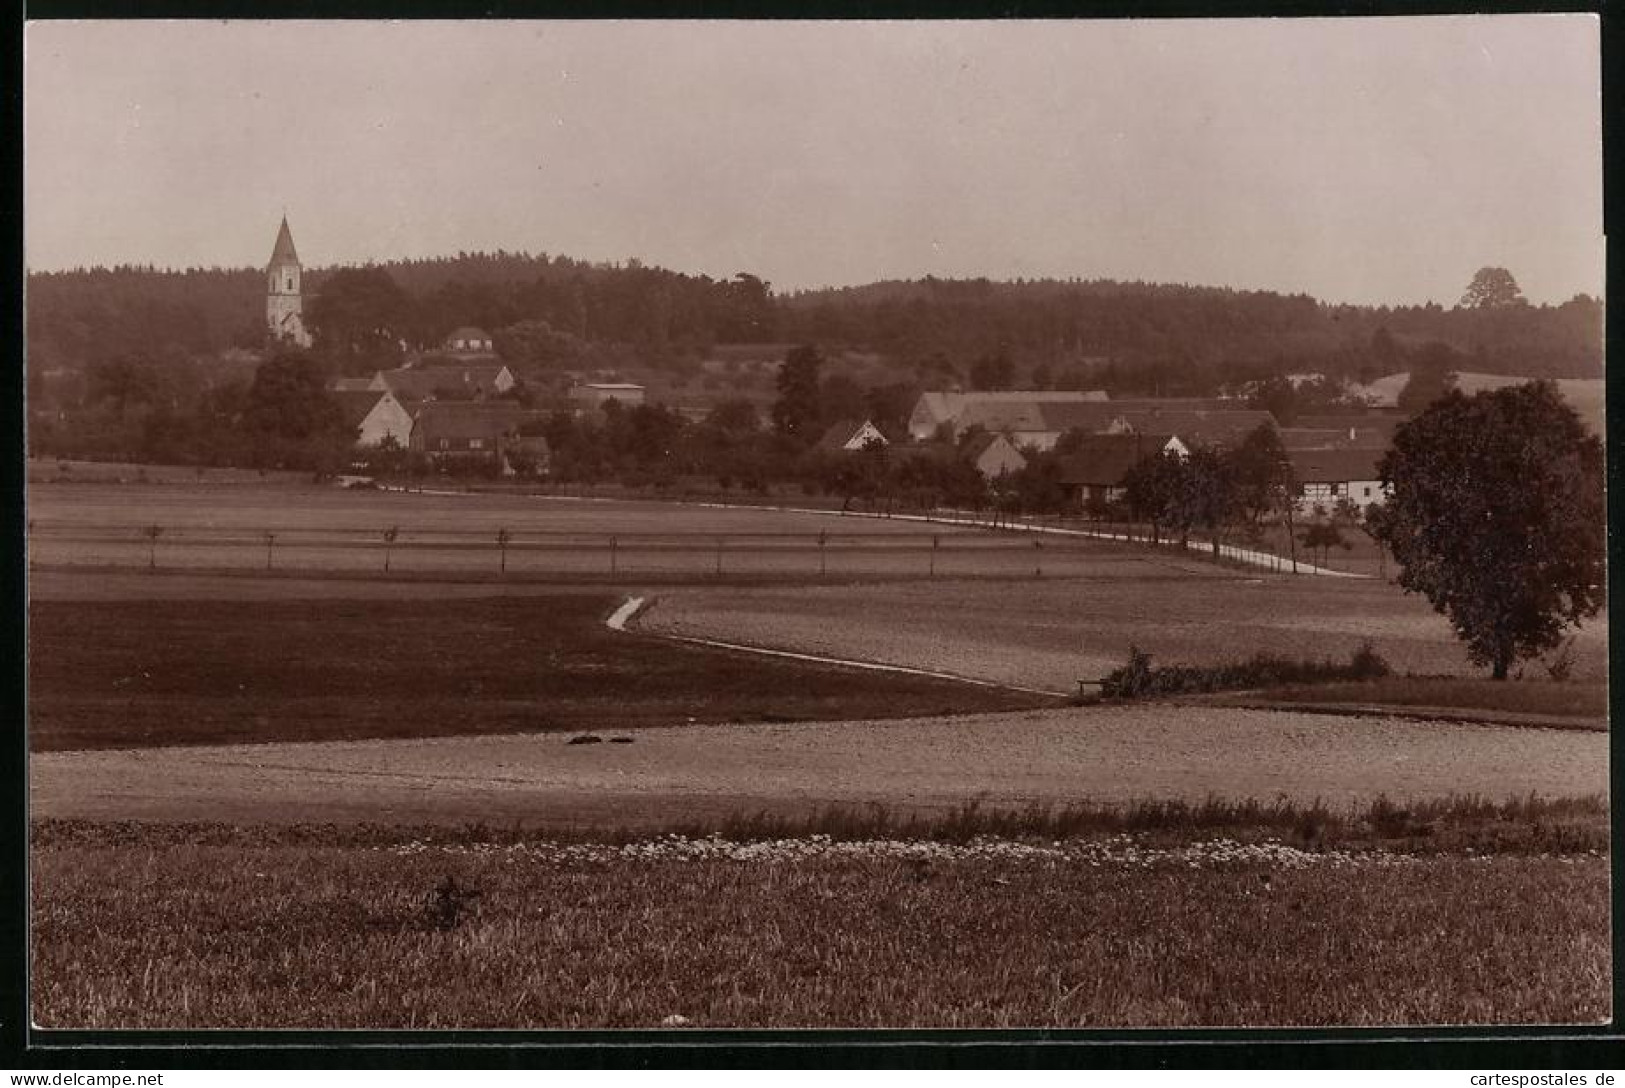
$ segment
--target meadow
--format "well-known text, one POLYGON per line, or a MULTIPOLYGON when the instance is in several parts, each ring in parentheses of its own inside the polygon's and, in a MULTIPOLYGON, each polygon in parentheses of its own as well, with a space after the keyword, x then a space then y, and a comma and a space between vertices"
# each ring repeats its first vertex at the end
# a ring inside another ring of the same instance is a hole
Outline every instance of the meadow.
POLYGON ((34 1018, 43 1027, 767 1028, 816 1027, 1137 1027, 1597 1023, 1609 1018, 1608 863, 1594 854, 1428 858, 1380 852, 1310 852, 1278 844, 1216 840, 1164 850, 1121 838, 1066 844, 780 843, 671 842, 602 847, 308 846, 37 846, 34 869, 34 1018))

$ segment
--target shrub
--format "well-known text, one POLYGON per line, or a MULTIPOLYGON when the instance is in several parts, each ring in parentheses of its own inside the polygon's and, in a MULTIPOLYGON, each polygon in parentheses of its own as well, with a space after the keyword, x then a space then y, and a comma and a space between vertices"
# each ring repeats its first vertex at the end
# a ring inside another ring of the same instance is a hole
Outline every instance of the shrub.
POLYGON ((1330 660, 1292 659, 1261 652, 1246 660, 1209 666, 1177 665, 1153 668, 1150 655, 1131 645, 1127 664, 1102 679, 1102 695, 1107 698, 1129 699, 1149 695, 1178 695, 1317 682, 1377 679, 1391 674, 1390 666, 1368 642, 1360 646, 1345 665, 1330 660))
POLYGON ((1101 682, 1102 695, 1106 698, 1134 698, 1149 692, 1154 674, 1150 655, 1139 650, 1137 646, 1131 645, 1127 664, 1109 674, 1101 682))

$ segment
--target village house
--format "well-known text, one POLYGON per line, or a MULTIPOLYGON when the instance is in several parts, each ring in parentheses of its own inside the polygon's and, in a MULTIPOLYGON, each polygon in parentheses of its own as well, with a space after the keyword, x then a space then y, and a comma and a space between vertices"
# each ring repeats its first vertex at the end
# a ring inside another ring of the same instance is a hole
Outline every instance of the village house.
POLYGON ((1288 449, 1287 454, 1300 489, 1297 505, 1299 512, 1306 515, 1315 513, 1317 509, 1329 513, 1346 498, 1360 509, 1385 502, 1388 494, 1380 479, 1377 466, 1383 454, 1383 450, 1370 448, 1288 449))
POLYGON ((911 438, 922 441, 934 438, 945 424, 952 425, 955 438, 971 426, 979 424, 990 430, 1007 430, 1012 419, 1030 419, 1031 406, 1046 403, 1069 403, 1107 400, 1107 394, 1101 390, 1079 391, 1048 390, 1044 391, 928 391, 921 394, 910 416, 907 429, 911 438), (977 409, 975 420, 964 418, 966 412, 973 407, 977 409))
POLYGON ((333 392, 333 396, 344 416, 346 425, 354 429, 357 435, 356 444, 357 448, 377 448, 391 438, 402 448, 409 447, 413 426, 413 413, 389 391, 345 390, 333 392))
POLYGON ((861 451, 871 443, 888 446, 888 441, 882 432, 869 420, 850 419, 841 421, 829 427, 817 444, 818 449, 825 452, 861 451))
POLYGON ((1015 473, 1026 466, 1027 459, 1011 440, 1002 433, 991 433, 983 431, 970 436, 961 447, 961 455, 970 461, 984 479, 992 480, 1015 473))
POLYGON ((470 326, 462 326, 450 333, 443 342, 444 351, 455 354, 490 354, 493 350, 493 341, 491 335, 483 329, 470 326))
POLYGON ((377 372, 369 388, 390 391, 403 400, 422 401, 439 401, 480 400, 499 397, 513 390, 517 382, 510 369, 501 362, 481 362, 429 358, 405 367, 377 372))
POLYGON ((443 465, 456 461, 494 461, 505 475, 514 474, 516 461, 533 462, 538 475, 546 471, 549 452, 545 438, 539 433, 544 415, 513 404, 464 402, 429 402, 418 408, 411 434, 410 448, 443 465))
POLYGON ((1069 503, 1074 509, 1087 510, 1093 505, 1120 501, 1126 496, 1125 481, 1134 466, 1151 456, 1189 457, 1190 447, 1177 436, 1130 433, 1090 435, 1079 439, 1072 451, 1060 459, 1060 481, 1069 492, 1069 503))

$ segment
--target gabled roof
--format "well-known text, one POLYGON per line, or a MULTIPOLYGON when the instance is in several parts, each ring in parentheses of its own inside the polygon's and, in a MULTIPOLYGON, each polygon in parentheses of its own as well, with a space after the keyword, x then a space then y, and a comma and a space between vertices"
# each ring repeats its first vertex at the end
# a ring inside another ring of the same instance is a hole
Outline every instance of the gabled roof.
POLYGON ((1330 430, 1340 432, 1343 441, 1349 444, 1386 446, 1401 421, 1398 416, 1371 414, 1336 413, 1299 415, 1294 422, 1294 429, 1330 430))
POLYGON ((971 436, 961 448, 961 454, 973 460, 980 458, 991 447, 997 443, 1004 442, 1014 450, 1017 449, 1002 432, 982 431, 971 436))
POLYGON ((448 360, 443 362, 427 362, 419 366, 380 371, 376 375, 388 389, 402 399, 425 400, 440 397, 471 398, 481 393, 493 393, 496 376, 506 367, 502 364, 448 360))
POLYGON ((1377 466, 1383 455, 1383 450, 1366 448, 1306 449, 1287 450, 1287 455, 1298 483, 1344 483, 1352 481, 1370 481, 1380 479, 1377 466))
POLYGON ((1092 435, 1082 438, 1074 451, 1060 459, 1060 479, 1063 484, 1111 487, 1120 486, 1132 467, 1147 457, 1160 454, 1175 435, 1135 433, 1092 435))
POLYGON ((284 216, 275 242, 269 265, 288 263, 299 264, 299 259, 291 235, 286 216, 284 216))
POLYGON ((480 438, 494 440, 516 433, 521 424, 541 415, 517 405, 458 402, 430 402, 421 406, 415 414, 414 441, 420 435, 426 443, 433 443, 442 438, 453 439, 480 438))
MULTIPOLYGON (((866 419, 853 418, 839 421, 831 426, 816 444, 819 449, 827 451, 842 451, 864 428, 872 428, 879 434, 878 428, 874 428, 872 422, 866 419)), ((880 439, 883 443, 886 439, 881 435, 880 439)))
POLYGON ((922 393, 913 413, 914 417, 923 415, 938 423, 952 421, 962 428, 969 425, 962 417, 973 406, 983 406, 1019 404, 1069 403, 1107 400, 1107 394, 1102 390, 1075 391, 1069 390, 1006 390, 965 392, 947 391, 927 391, 922 393))
MULTIPOLYGON (((1056 406, 1033 401, 1002 400, 973 402, 965 406, 955 422, 962 429, 979 426, 991 431, 1038 432, 1050 430, 1043 410, 1056 406)), ((1066 405, 1066 407, 1082 407, 1082 405, 1066 405)))
POLYGON ((385 397, 393 399, 388 392, 357 390, 338 390, 330 394, 343 413, 346 425, 350 427, 359 427, 385 397))

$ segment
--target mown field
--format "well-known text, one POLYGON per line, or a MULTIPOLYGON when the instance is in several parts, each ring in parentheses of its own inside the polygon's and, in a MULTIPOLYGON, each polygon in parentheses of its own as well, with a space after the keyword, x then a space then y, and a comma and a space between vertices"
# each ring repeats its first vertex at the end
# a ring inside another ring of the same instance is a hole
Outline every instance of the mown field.
MULTIPOLYGON (((1306 577, 1188 575, 1166 568, 1162 574, 1120 579, 1083 578, 1040 582, 978 583, 973 581, 846 586, 673 587, 660 590, 658 605, 639 621, 645 629, 823 653, 839 653, 902 665, 936 662, 935 667, 1014 684, 1064 691, 1074 690, 1077 678, 1097 678, 1123 663, 1132 643, 1161 663, 1218 664, 1260 653, 1345 660, 1367 640, 1400 673, 1477 675, 1446 621, 1423 600, 1376 581, 1306 577)), ((1581 628, 1574 649, 1574 679, 1598 684, 1608 675, 1607 615, 1581 628)), ((1531 678, 1546 679, 1539 662, 1525 666, 1531 678)))
POLYGON ((34 851, 34 1020, 44 1027, 566 1028, 755 1027, 1133 1027, 1596 1023, 1609 1018, 1608 861, 1595 855, 1434 857, 1336 852, 1220 841, 1162 850, 1123 839, 1067 844, 632 843, 622 847, 378 846, 42 845, 34 851))

